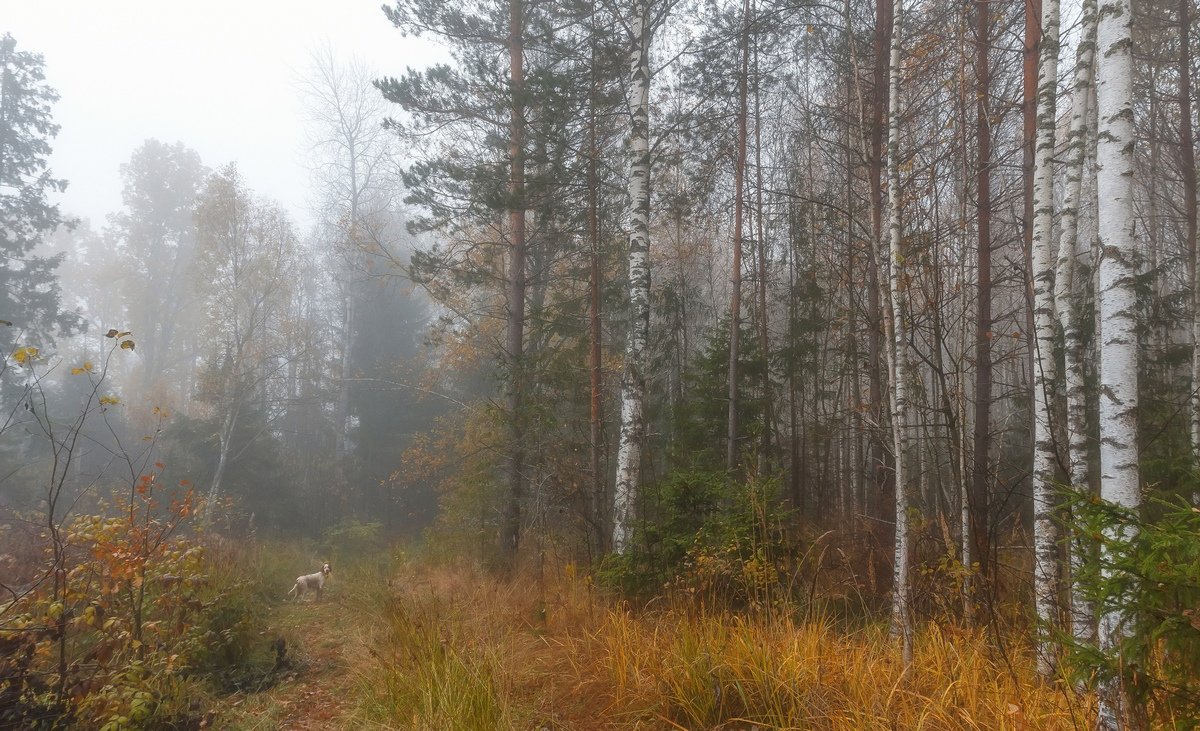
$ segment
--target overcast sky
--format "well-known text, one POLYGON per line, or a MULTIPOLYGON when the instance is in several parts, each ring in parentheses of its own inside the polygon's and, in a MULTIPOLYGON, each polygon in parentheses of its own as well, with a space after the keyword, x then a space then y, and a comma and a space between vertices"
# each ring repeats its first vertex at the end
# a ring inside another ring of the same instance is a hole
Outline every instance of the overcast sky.
POLYGON ((71 183, 61 202, 66 212, 91 219, 97 227, 121 205, 119 167, 142 141, 151 137, 170 143, 180 141, 197 150, 210 168, 235 160, 250 187, 283 203, 304 226, 310 219, 302 115, 296 82, 314 50, 328 44, 339 59, 357 58, 382 74, 399 75, 406 66, 425 66, 440 52, 425 40, 406 38, 385 19, 378 0, 112 0, 101 2, 76 0, 0 0, 0 33, 11 32, 21 50, 44 54, 48 82, 61 93, 54 115, 62 129, 53 144, 52 172, 71 183))

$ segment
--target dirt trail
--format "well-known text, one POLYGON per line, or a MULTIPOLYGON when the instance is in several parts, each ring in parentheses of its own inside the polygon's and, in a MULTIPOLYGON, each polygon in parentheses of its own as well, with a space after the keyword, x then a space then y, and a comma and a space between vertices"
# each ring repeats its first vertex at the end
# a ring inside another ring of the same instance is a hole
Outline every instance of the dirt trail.
POLYGON ((352 678, 345 653, 354 643, 350 641, 353 630, 348 610, 339 597, 326 595, 321 601, 305 601, 278 605, 272 628, 286 639, 287 658, 290 668, 281 681, 267 690, 230 699, 224 713, 215 723, 214 728, 232 728, 244 731, 321 731, 354 727, 349 717, 353 712, 352 678))

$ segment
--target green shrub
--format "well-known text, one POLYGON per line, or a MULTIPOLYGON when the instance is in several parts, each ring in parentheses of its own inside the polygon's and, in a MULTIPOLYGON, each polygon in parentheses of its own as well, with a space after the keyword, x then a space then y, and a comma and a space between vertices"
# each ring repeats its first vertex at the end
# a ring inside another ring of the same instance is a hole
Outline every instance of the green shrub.
POLYGON ((768 509, 779 486, 772 480, 733 481, 722 471, 689 470, 673 472, 661 481, 648 486, 644 495, 646 520, 636 528, 634 545, 624 554, 606 557, 597 574, 602 584, 624 595, 646 599, 670 586, 674 594, 680 592, 724 605, 745 606, 763 602, 779 581, 778 559, 784 554, 782 534, 766 516, 773 512, 772 521, 780 521, 780 512, 768 509))

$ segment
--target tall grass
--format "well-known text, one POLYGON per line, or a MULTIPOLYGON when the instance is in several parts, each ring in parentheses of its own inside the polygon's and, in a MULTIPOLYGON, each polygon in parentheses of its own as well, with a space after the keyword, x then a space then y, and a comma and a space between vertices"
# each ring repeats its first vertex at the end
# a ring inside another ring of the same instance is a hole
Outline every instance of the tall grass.
POLYGON ((961 632, 928 625, 919 633, 913 666, 905 673, 898 647, 882 628, 874 627, 848 633, 823 618, 794 624, 790 619, 758 620, 720 613, 703 616, 671 613, 641 618, 612 611, 592 634, 601 650, 594 660, 597 686, 610 688, 617 701, 643 710, 643 714, 681 728, 742 728, 748 724, 777 729, 982 729, 1075 728, 1083 726, 1083 712, 1060 688, 1034 681, 1032 658, 1023 652, 1005 662, 979 633, 961 632))
POLYGON ((636 613, 598 598, 586 581, 567 570, 546 584, 525 578, 501 583, 469 567, 409 567, 391 582, 392 590, 362 606, 362 611, 380 612, 370 661, 359 668, 360 719, 387 727, 429 729, 924 729, 1086 729, 1090 703, 1063 686, 1035 680, 1033 657, 1023 641, 1000 646, 980 632, 930 624, 919 630, 913 667, 901 666, 899 648, 881 625, 847 629, 827 617, 776 612, 769 618, 681 605, 636 613))
MULTIPOLYGON (((513 718, 499 680, 503 675, 502 659, 495 644, 474 642, 467 632, 467 618, 452 592, 448 602, 435 593, 422 597, 410 594, 407 601, 400 601, 389 593, 363 590, 354 598, 358 611, 374 613, 378 620, 367 640, 366 656, 373 660, 356 669, 360 720, 388 727, 452 731, 480 729, 501 729, 513 727, 513 718)), ((387 588, 390 582, 379 581, 375 586, 387 588)))

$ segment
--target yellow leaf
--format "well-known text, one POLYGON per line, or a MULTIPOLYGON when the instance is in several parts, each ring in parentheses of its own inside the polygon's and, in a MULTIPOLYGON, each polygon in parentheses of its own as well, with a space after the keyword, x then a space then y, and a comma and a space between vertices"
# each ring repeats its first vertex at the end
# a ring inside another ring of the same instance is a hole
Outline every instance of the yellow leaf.
POLYGON ((115 405, 120 404, 119 398, 110 395, 100 396, 99 403, 102 405, 115 405))
POLYGON ((86 369, 80 368, 72 368, 70 372, 72 376, 73 375, 80 375, 84 373, 86 369))
POLYGON ((32 346, 25 346, 14 350, 13 357, 16 362, 23 365, 35 358, 36 358, 39 353, 39 348, 32 346))
POLYGON ((124 340, 121 344, 121 349, 127 349, 132 350, 135 348, 135 344, 133 340, 124 340))

